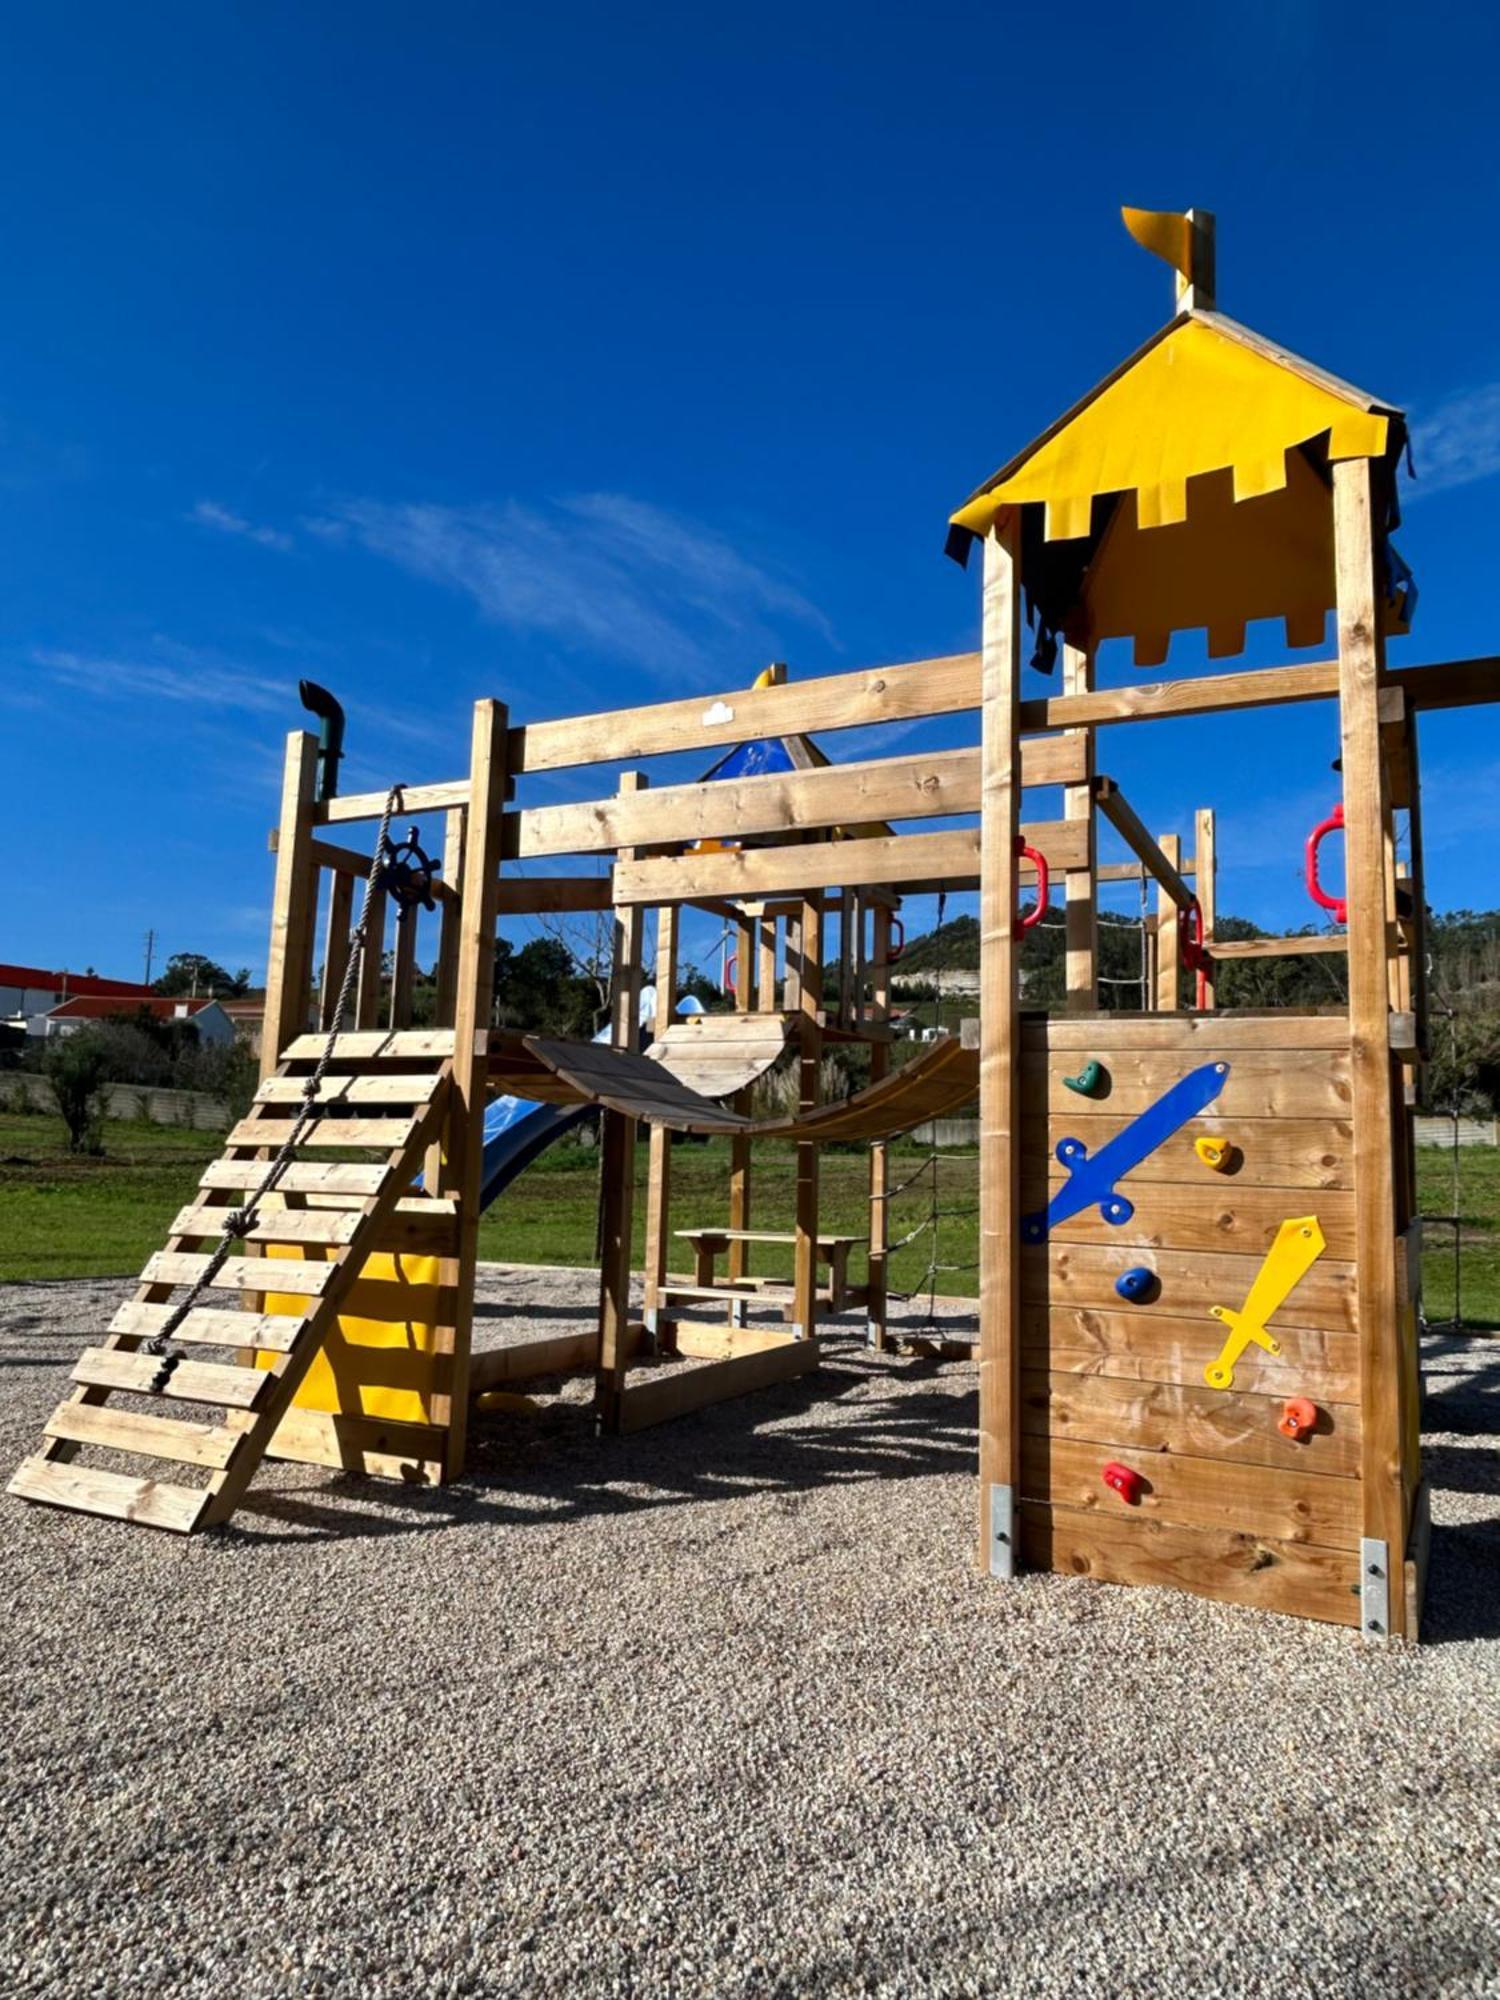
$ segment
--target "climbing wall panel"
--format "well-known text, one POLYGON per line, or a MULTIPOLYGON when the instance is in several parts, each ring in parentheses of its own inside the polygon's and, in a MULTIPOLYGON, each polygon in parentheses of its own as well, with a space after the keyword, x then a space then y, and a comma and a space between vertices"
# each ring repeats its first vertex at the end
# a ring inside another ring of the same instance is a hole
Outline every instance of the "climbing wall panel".
POLYGON ((1348 1028, 1344 1017, 1283 1013, 1025 1019, 1021 1065, 1022 1276, 1020 1329, 1022 1555, 1031 1565, 1121 1582, 1167 1584, 1217 1598, 1354 1626, 1360 1619, 1360 1360, 1354 1272, 1355 1166, 1351 1133, 1348 1028))

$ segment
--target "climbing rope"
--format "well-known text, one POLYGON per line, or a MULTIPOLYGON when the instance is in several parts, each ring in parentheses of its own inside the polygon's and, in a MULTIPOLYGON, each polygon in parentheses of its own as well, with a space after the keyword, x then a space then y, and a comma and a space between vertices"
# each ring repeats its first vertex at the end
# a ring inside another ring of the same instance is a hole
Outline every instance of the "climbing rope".
MULTIPOLYGON (((184 1353, 172 1341, 177 1329, 222 1271, 236 1241, 248 1236, 258 1219, 261 1204, 277 1188, 307 1130, 324 1114, 318 1093, 335 1052, 344 1016, 357 986, 369 941, 369 929, 378 890, 385 887, 393 856, 390 835, 391 820, 401 808, 404 787, 395 784, 389 792, 381 818, 360 915, 349 936, 349 952, 326 1043, 314 1069, 303 1086, 302 1100, 288 1136, 245 1205, 227 1210, 221 1237, 205 1266, 155 1334, 141 1344, 142 1350, 160 1358, 160 1365, 149 1387, 154 1394, 165 1390, 184 1353)), ((403 848, 413 849, 416 830, 403 848)))

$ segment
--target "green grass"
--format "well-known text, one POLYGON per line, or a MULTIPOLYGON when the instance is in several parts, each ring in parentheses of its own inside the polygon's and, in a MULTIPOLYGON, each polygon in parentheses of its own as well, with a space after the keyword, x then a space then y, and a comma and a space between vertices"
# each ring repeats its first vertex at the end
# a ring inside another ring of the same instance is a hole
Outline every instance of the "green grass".
MULTIPOLYGON (((0 1116, 0 1281, 134 1274, 161 1243, 172 1214, 192 1200, 200 1172, 222 1147, 220 1135, 132 1122, 108 1123, 102 1160, 70 1157, 59 1120, 40 1116, 0 1116)), ((594 1263, 598 1154, 564 1143, 519 1178, 486 1216, 480 1234, 480 1255, 487 1260, 589 1266, 594 1263)), ((1459 1212, 1463 1219, 1462 1312, 1469 1323, 1500 1325, 1500 1149, 1468 1148, 1460 1154, 1459 1212)), ((673 1228, 721 1225, 727 1218, 729 1145, 716 1140, 672 1147, 673 1228)), ((971 1267, 977 1256, 977 1161, 953 1154, 938 1163, 940 1221, 936 1255, 942 1264, 971 1267)), ((865 1234, 867 1166, 863 1153, 828 1148, 821 1164, 821 1221, 828 1233, 865 1234)), ((753 1189, 755 1220, 767 1228, 790 1228, 795 1206, 794 1153, 790 1147, 763 1145, 755 1153, 753 1189)), ((897 1145, 891 1153, 891 1185, 916 1177, 890 1204, 890 1234, 896 1241, 930 1216, 932 1175, 920 1150, 897 1145)), ((1441 1321, 1453 1312, 1452 1232, 1430 1223, 1425 1234, 1424 1289, 1428 1317, 1441 1321)), ((1450 1157, 1440 1148, 1422 1148, 1419 1158, 1420 1206, 1431 1216, 1454 1212, 1450 1157)), ((931 1230, 925 1230, 892 1257, 892 1289, 918 1289, 933 1255, 931 1230)), ((750 1267, 758 1275, 791 1276, 790 1248, 755 1246, 750 1267)), ((977 1279, 972 1267, 940 1272, 937 1289, 952 1295, 973 1295, 977 1279)), ((636 1259, 642 1259, 646 1147, 637 1153, 636 1259)), ((673 1268, 691 1268, 685 1244, 673 1253, 673 1268)))

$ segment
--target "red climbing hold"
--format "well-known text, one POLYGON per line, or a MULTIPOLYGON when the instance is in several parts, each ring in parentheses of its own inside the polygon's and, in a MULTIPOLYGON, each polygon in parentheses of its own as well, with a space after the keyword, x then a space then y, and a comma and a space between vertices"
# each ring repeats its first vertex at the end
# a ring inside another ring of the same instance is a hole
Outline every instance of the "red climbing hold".
POLYGON ((1102 1479, 1126 1504, 1137 1505, 1146 1485, 1143 1476, 1135 1470, 1116 1461, 1109 1461, 1102 1468, 1102 1479))
POLYGON ((1286 1399, 1278 1424, 1279 1431, 1288 1438, 1298 1442, 1305 1441, 1315 1430, 1318 1418, 1317 1408, 1313 1401, 1304 1397, 1286 1399))

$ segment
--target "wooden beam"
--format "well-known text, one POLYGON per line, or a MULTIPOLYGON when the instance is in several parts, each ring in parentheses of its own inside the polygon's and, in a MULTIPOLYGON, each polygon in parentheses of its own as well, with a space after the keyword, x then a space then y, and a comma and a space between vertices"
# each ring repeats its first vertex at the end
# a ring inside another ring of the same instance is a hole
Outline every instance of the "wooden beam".
POLYGON ((1086 694, 1053 696, 1021 704, 1021 728, 1029 733, 1039 730, 1131 722, 1334 698, 1338 693, 1338 662, 1325 661, 1098 690, 1086 694))
MULTIPOLYGON (((800 973, 798 1011, 798 1117, 814 1112, 821 1100, 822 1038, 822 911, 816 900, 803 906, 799 932, 800 973)), ((796 1240, 794 1248, 794 1318, 800 1339, 809 1343, 816 1333, 820 1148, 815 1144, 799 1144, 796 1149, 796 1240)))
POLYGON ((543 913, 574 913, 602 911, 614 907, 610 875, 575 877, 510 875, 502 876, 497 914, 502 918, 543 913))
POLYGON ((1369 460, 1353 459, 1333 462, 1333 509, 1341 690, 1340 709, 1348 926, 1352 1101, 1356 1162, 1356 1298, 1361 1343, 1362 1505, 1363 1534, 1386 1545, 1390 1633, 1399 1637, 1405 1630, 1405 1595, 1401 1584, 1406 1535, 1402 1453, 1402 1370, 1394 1166, 1393 1079, 1387 970, 1387 892, 1384 847, 1386 811, 1378 697, 1382 666, 1373 474, 1369 460))
POLYGON ((1346 935, 1270 937, 1247 940, 1229 940, 1217 942, 1212 946, 1212 956, 1217 961, 1247 960, 1316 955, 1340 955, 1348 950, 1348 936, 1346 935))
MULTIPOLYGON (((1097 1003, 1098 934, 1095 880, 1097 853, 1092 783, 1095 775, 1093 729, 1083 724, 1070 737, 1081 750, 1081 768, 1064 793, 1065 819, 1082 823, 1087 827, 1088 851, 1085 865, 1065 872, 1065 983, 1067 1007, 1074 1012, 1092 1011, 1097 1003)), ((1063 644, 1063 685, 1066 695, 1084 695, 1093 689, 1094 658, 1087 650, 1063 644)))
POLYGON ((1021 574, 1018 524, 1014 516, 985 540, 982 625, 983 684, 981 918, 979 1235, 980 1239, 980 1425, 981 1565, 994 1577, 1014 1575, 1020 1454, 1018 1347, 1019 1289, 1019 1195, 1018 1004, 1019 998, 1018 863, 1019 801, 1017 742, 1019 723, 1021 574))
MULTIPOLYGON (((670 1229, 672 1131, 660 1123, 651 1124, 649 1136, 649 1158, 644 1247, 644 1316, 647 1333, 660 1344, 664 1333, 661 1321, 661 1294, 667 1278, 670 1229)), ((655 974, 656 1007, 655 1032, 659 1038, 672 1022, 677 978, 679 912, 677 906, 665 905, 658 911, 655 974)))
MULTIPOLYGON (((1181 913, 1178 905, 1163 883, 1157 883, 1157 931, 1158 949, 1155 1005, 1160 1011, 1176 1012, 1180 1010, 1181 981, 1180 976, 1181 913)), ((1177 864, 1181 853, 1181 839, 1175 835, 1163 835, 1158 844, 1163 860, 1179 884, 1181 879, 1177 864)))
POLYGON ((351 874, 335 874, 329 886, 329 898, 324 934, 324 958, 318 1010, 319 1024, 324 1031, 344 1024, 333 1019, 348 966, 356 880, 351 874))
POLYGON ((1484 656, 1465 660, 1393 670, 1385 675, 1386 685, 1398 687, 1415 710, 1440 709, 1500 702, 1500 656, 1484 656))
MULTIPOLYGON (((745 1132, 734 1132, 730 1138, 729 1224, 733 1230, 749 1230, 751 1223, 752 1199, 752 1142, 745 1132)), ((734 996, 736 1012, 744 1015, 754 1010, 757 931, 753 920, 741 917, 735 925, 734 996)), ((732 1284, 740 1282, 748 1272, 748 1245, 742 1240, 733 1240, 729 1247, 728 1276, 732 1284)), ((730 1099, 730 1108, 746 1118, 750 1115, 752 1092, 746 1087, 730 1099)), ((736 1317, 731 1307, 731 1321, 736 1317)))
MULTIPOLYGON (((916 894, 927 884, 952 891, 978 886, 981 836, 977 827, 910 835, 746 849, 618 862, 614 873, 617 904, 697 901, 704 896, 726 897, 786 894, 798 889, 898 884, 916 894)), ((1081 865, 1087 854, 1087 829, 1080 823, 1049 821, 1026 826, 1025 839, 1045 854, 1050 867, 1059 870, 1081 865)), ((1032 873, 1027 863, 1021 872, 1024 880, 1032 873)))
MULTIPOLYGON (((888 1351, 889 1156, 886 1142, 877 1140, 871 1144, 868 1193, 869 1209, 867 1265, 867 1333, 871 1344, 879 1351, 888 1351)), ((869 966, 870 995, 868 1017, 870 1025, 888 1030, 890 1014, 890 952, 892 913, 884 905, 875 905, 872 921, 872 945, 869 966)), ((873 1042, 870 1052, 870 1082, 876 1084, 889 1074, 892 1053, 887 1040, 873 1042)))
POLYGON ((316 873, 310 856, 317 764, 317 741, 309 732, 293 731, 286 740, 277 846, 261 1057, 261 1078, 275 1072, 283 1050, 307 1025, 311 987, 312 932, 316 917, 316 873))
POLYGON ((461 904, 456 971, 453 1081, 440 1192, 459 1196, 458 1270, 452 1328, 438 1332, 438 1343, 452 1346, 449 1398, 433 1398, 432 1415, 448 1428, 447 1476, 459 1477, 465 1462, 469 1398, 469 1367, 477 1259, 484 1116, 487 1099, 488 1036, 492 1011, 500 830, 506 787, 507 709, 498 701, 482 700, 475 704, 471 738, 470 776, 466 792, 461 904))
POLYGON ((1192 893, 1183 879, 1181 870, 1170 861, 1121 794, 1114 780, 1100 775, 1095 781, 1094 791, 1098 808, 1137 855, 1147 871, 1166 893, 1177 910, 1186 911, 1191 907, 1192 893))
MULTIPOLYGON (((635 1156, 637 1120, 607 1107, 601 1115, 601 1209, 599 1339, 596 1408, 601 1427, 608 1432, 619 1431, 622 1393, 631 1353, 630 1302, 635 1156)), ((611 1044, 618 1049, 635 1049, 640 998, 643 912, 638 906, 617 910, 614 927, 611 1000, 611 1044)), ((636 793, 647 783, 640 772, 626 772, 621 779, 621 793, 636 793)))
MULTIPOLYGON (((1202 934, 1205 945, 1211 952, 1216 920, 1216 818, 1212 808, 1200 808, 1195 817, 1195 858, 1200 862, 1194 885, 1202 916, 1202 934)), ((1216 1004, 1212 977, 1202 980, 1203 1011, 1214 1011, 1216 1004)), ((1179 873, 1184 872, 1179 858, 1179 873)))

